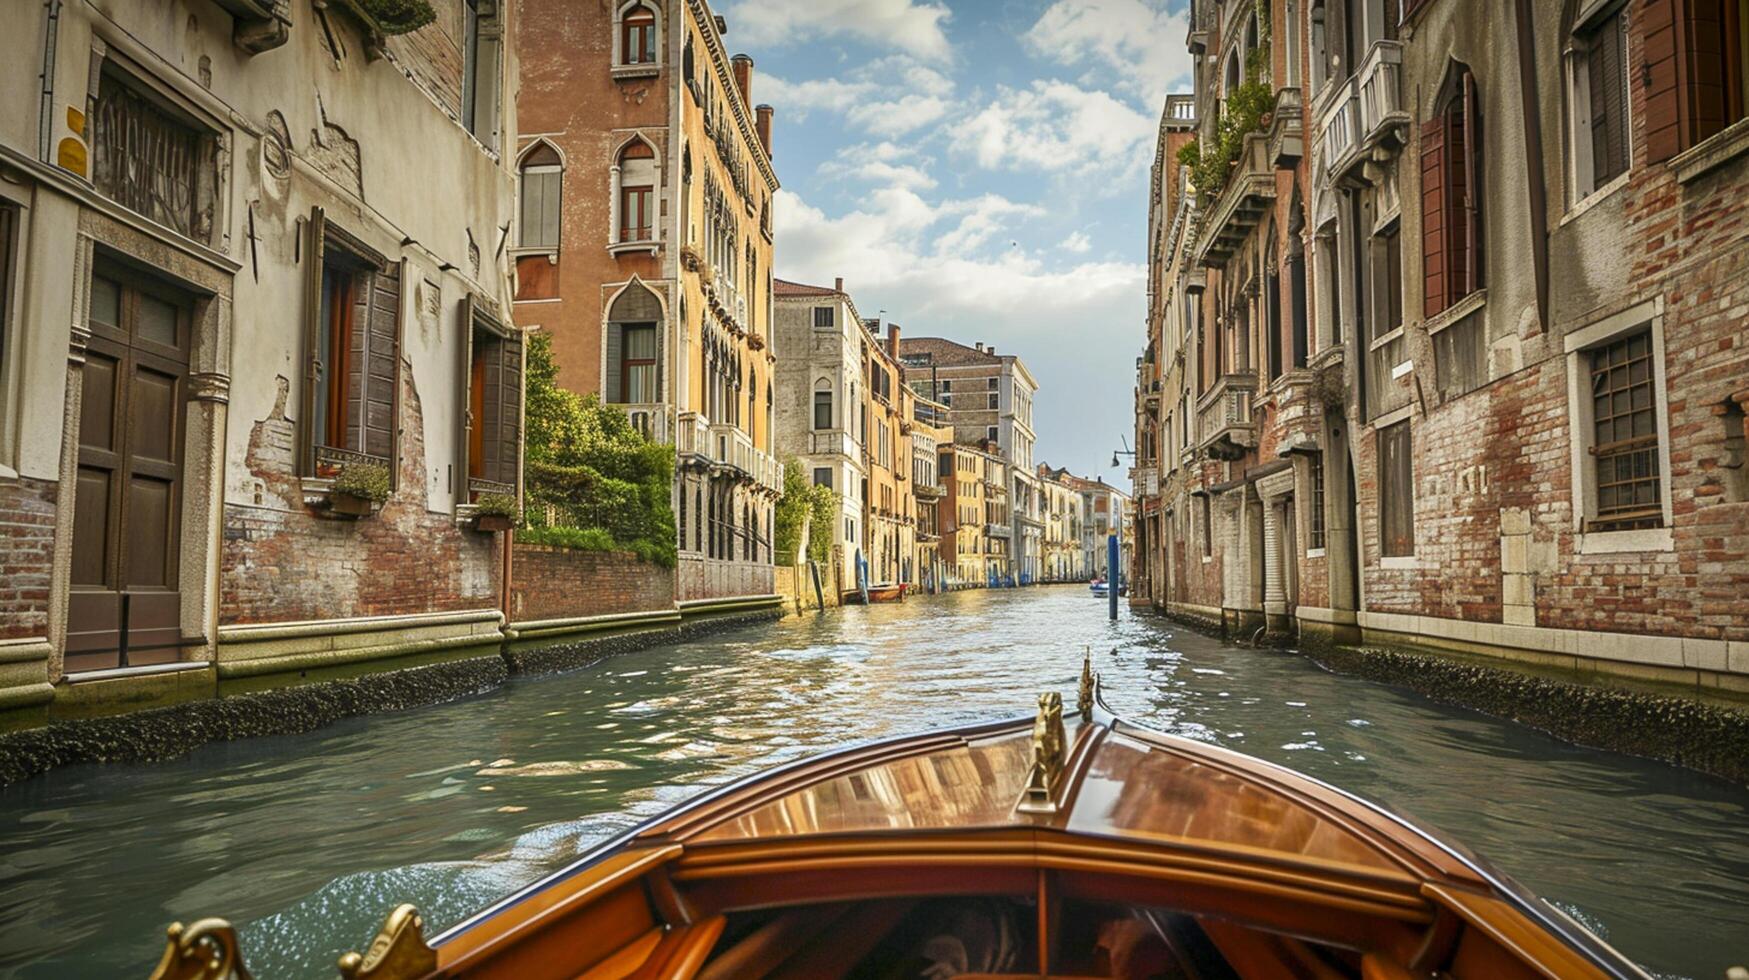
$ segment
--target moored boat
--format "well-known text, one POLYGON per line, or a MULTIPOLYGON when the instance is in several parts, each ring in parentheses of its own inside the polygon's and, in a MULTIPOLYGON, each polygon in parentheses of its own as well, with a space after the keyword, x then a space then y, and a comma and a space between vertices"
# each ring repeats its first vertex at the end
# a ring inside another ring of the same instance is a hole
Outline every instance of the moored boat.
MULTIPOLYGON (((906 583, 871 585, 867 591, 867 603, 902 601, 908 587, 906 583)), ((862 604, 863 600, 862 592, 856 590, 852 590, 844 594, 844 601, 849 603, 862 604)))
MULTIPOLYGON (((1036 715, 859 745, 765 772, 682 805, 426 941, 418 912, 402 905, 367 952, 341 959, 341 976, 366 980, 425 978, 818 977, 1184 977, 1188 978, 1645 977, 1639 969, 1563 914, 1459 849, 1395 814, 1296 772, 1211 745, 1156 732, 1115 717, 1102 701, 1090 665, 1084 665, 1076 710, 1066 723, 1059 694, 1041 694, 1036 715)), ((237 963, 236 936, 218 919, 173 930, 157 979, 227 976, 214 970, 237 963)))

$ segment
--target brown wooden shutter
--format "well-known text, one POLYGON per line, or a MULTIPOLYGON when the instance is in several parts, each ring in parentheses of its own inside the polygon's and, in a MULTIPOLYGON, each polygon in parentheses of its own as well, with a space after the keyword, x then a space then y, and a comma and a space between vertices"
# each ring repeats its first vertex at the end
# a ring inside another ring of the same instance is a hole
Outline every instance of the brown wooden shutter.
POLYGON ((1421 131, 1421 170, 1424 300, 1424 316, 1433 316, 1447 308, 1445 254, 1445 178, 1444 155, 1445 137, 1443 119, 1435 119, 1423 125, 1421 131))
POLYGON ((1643 37, 1640 64, 1634 74, 1635 79, 1645 89, 1647 163, 1663 162, 1685 147, 1684 131, 1689 128, 1685 115, 1688 111, 1679 84, 1679 58, 1686 56, 1678 24, 1677 9, 1679 0, 1647 0, 1636 11, 1643 37))
POLYGON ((305 475, 315 475, 314 446, 317 435, 314 430, 317 396, 317 381, 320 370, 318 354, 322 329, 323 265, 326 234, 325 211, 319 206, 314 206, 305 227, 301 260, 304 264, 304 336, 302 394, 298 411, 297 446, 299 472, 305 475))
POLYGON ((386 459, 392 476, 398 468, 396 457, 400 324, 400 268, 395 264, 364 276, 365 288, 359 291, 346 383, 348 402, 348 449, 386 459))
POLYGON ((1586 59, 1591 100, 1591 126, 1594 184, 1599 187, 1627 169, 1625 124, 1626 120, 1624 82, 1622 15, 1618 12, 1600 24, 1591 40, 1591 47, 1586 59))
POLYGON ((475 305, 472 293, 465 293, 461 305, 461 354, 457 379, 458 448, 453 493, 456 504, 470 503, 469 482, 472 462, 470 456, 473 428, 477 423, 472 414, 472 381, 475 305))

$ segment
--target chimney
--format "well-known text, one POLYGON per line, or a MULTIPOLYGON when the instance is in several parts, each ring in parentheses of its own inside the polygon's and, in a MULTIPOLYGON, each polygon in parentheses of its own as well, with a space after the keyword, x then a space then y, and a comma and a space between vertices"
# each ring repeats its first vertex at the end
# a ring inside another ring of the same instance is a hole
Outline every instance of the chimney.
POLYGON ((888 323, 888 345, 889 353, 896 362, 899 358, 900 342, 901 328, 897 323, 888 323))
POLYGON ((771 156, 771 130, 772 120, 774 109, 768 104, 762 104, 756 107, 756 132, 760 142, 768 157, 771 156))
POLYGON ((985 348, 985 352, 990 355, 996 355, 996 349, 993 345, 989 345, 985 348))
POLYGON ((979 342, 975 342, 975 347, 976 351, 980 353, 984 352, 984 345, 981 341, 979 342))
POLYGON ((741 53, 733 56, 731 60, 731 67, 734 80, 743 100, 746 104, 751 105, 751 92, 752 72, 754 65, 753 59, 748 55, 741 53))
POLYGON ((843 293, 843 287, 844 281, 842 277, 836 277, 834 281, 834 292, 843 293))

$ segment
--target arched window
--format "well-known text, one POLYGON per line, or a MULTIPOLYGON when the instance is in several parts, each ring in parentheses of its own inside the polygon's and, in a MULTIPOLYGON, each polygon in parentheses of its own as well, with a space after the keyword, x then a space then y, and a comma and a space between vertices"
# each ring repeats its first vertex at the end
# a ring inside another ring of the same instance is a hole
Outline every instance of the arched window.
POLYGON ((818 430, 830 430, 833 426, 833 400, 831 383, 824 378, 816 382, 813 398, 813 429, 818 430))
POLYGON ((657 166, 654 149, 641 139, 635 139, 624 147, 618 158, 616 170, 617 194, 617 243, 639 243, 655 241, 657 166))
MULTIPOLYGON (((1568 30, 1569 43, 1565 47, 1572 170, 1572 199, 1576 201, 1605 186, 1627 170, 1629 158, 1627 31, 1625 10, 1622 4, 1585 4, 1592 8, 1581 22, 1573 23, 1568 30)), ((1568 17, 1576 1, 1570 0, 1568 17)))
POLYGON ((1424 315, 1432 317, 1484 285, 1484 217, 1482 209, 1484 145, 1479 93, 1475 79, 1468 67, 1454 62, 1449 66, 1430 118, 1421 129, 1421 162, 1423 214, 1424 315))
POLYGON ((626 65, 653 65, 657 64, 658 36, 656 15, 651 8, 640 3, 627 7, 622 11, 620 21, 620 63, 626 65))
POLYGON ((608 403, 651 404, 660 401, 659 336, 663 315, 660 300, 650 289, 639 282, 634 282, 619 295, 609 309, 607 339, 607 357, 608 373, 605 399, 608 403))
POLYGON ((520 218, 518 244, 520 248, 556 251, 559 247, 562 185, 562 162, 556 150, 545 141, 534 144, 523 157, 520 170, 520 218))

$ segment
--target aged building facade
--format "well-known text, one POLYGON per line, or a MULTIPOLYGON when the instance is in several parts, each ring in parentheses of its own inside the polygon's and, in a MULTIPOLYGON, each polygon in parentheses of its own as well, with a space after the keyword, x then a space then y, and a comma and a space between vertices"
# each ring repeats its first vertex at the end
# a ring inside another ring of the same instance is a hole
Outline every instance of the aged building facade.
POLYGON ((916 498, 911 490, 915 394, 902 378, 897 355, 902 330, 898 324, 887 324, 883 340, 881 320, 871 318, 862 322, 859 356, 863 384, 858 423, 866 476, 862 494, 865 537, 863 550, 869 585, 916 585, 916 498))
POLYGON ((978 342, 970 347, 943 338, 913 338, 902 340, 899 352, 906 380, 919 394, 944 404, 957 443, 993 445, 1009 467, 1013 485, 1003 492, 1012 509, 1012 520, 1004 522, 1011 540, 1006 552, 1013 564, 1010 571, 1020 583, 1037 580, 1043 528, 1040 500, 1034 469, 1033 405, 1039 387, 1024 363, 1014 355, 998 355, 994 347, 978 342))
POLYGON ((515 157, 522 188, 517 227, 508 249, 515 259, 518 321, 551 333, 563 386, 621 406, 648 436, 676 445, 679 464, 673 501, 681 538, 678 595, 683 602, 772 592, 771 512, 782 482, 774 450, 775 357, 772 335, 772 199, 778 185, 770 156, 771 109, 752 102, 753 62, 724 48, 725 22, 701 0, 654 0, 581 6, 562 0, 520 0, 523 56, 519 107, 525 130, 515 157))
POLYGON ((865 332, 855 306, 839 279, 830 288, 778 280, 774 281, 776 347, 785 353, 776 363, 775 441, 780 458, 798 458, 809 481, 837 491, 840 509, 838 526, 822 533, 832 533, 840 564, 838 582, 856 582, 855 562, 866 525, 863 490, 867 476, 861 430, 863 379, 862 354, 865 332))
MULTIPOLYGON (((1749 258, 1749 160, 1743 4, 1705 0, 1523 3, 1511 17, 1480 17, 1447 0, 1393 3, 1330 0, 1300 4, 1195 3, 1191 45, 1218 57, 1196 76, 1199 128, 1224 102, 1231 51, 1251 41, 1250 19, 1264 9, 1271 23, 1256 34, 1274 115, 1251 137, 1219 192, 1198 187, 1190 261, 1167 245, 1156 253, 1158 373, 1140 375, 1138 430, 1159 436, 1160 513, 1186 533, 1160 533, 1149 599, 1167 610, 1313 640, 1399 640, 1706 686, 1744 687, 1749 668, 1749 506, 1743 482, 1749 315, 1740 273, 1749 258), (1174 419, 1169 354, 1212 374, 1185 381, 1200 411, 1174 419), (1291 132, 1304 134, 1298 161, 1280 152, 1291 132), (1210 415, 1200 401, 1217 390, 1230 404, 1210 415), (1168 319, 1180 308, 1189 323, 1175 338, 1168 319), (1162 381, 1158 405, 1143 396, 1162 381)), ((1162 199, 1157 231, 1179 206, 1162 199)))
POLYGON ((480 488, 515 494, 519 479, 522 353, 497 238, 514 213, 514 106, 504 98, 516 64, 510 11, 498 4, 437 0, 432 23, 385 27, 353 2, 158 0, 136 4, 35 6, 0 43, 8 92, 41 92, 0 106, 0 506, 8 513, 7 599, 0 611, 0 707, 74 713, 214 695, 225 689, 497 652, 504 537, 471 529, 471 502, 480 488))

